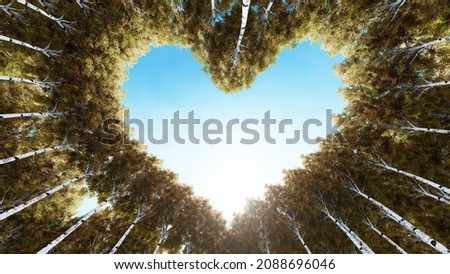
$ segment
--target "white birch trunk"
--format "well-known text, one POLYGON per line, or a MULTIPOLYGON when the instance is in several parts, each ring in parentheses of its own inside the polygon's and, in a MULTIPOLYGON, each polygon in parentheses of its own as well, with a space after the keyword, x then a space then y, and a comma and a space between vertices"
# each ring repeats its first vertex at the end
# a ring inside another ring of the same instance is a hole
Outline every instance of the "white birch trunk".
POLYGON ((165 224, 165 222, 162 226, 162 229, 160 237, 158 240, 157 244, 154 250, 153 254, 157 254, 160 248, 164 242, 167 238, 170 230, 172 226, 169 224, 165 224))
POLYGON ((84 174, 76 177, 44 193, 43 193, 36 197, 28 201, 0 214, 0 221, 1 221, 13 215, 34 204, 46 198, 56 192, 64 188, 65 188, 73 183, 90 176, 93 174, 89 173, 86 173, 84 174))
POLYGON ((374 254, 373 250, 355 233, 347 226, 342 222, 341 222, 334 217, 333 216, 329 211, 327 207, 324 206, 322 210, 323 213, 338 226, 339 229, 341 229, 357 248, 364 254, 374 254))
POLYGON ((392 167, 384 163, 372 162, 373 164, 374 165, 382 168, 386 170, 392 171, 406 176, 413 179, 423 183, 434 188, 447 194, 448 195, 450 195, 450 189, 441 185, 438 184, 432 181, 419 176, 413 174, 402 170, 397 168, 392 167))
POLYGON ((36 253, 39 254, 46 254, 49 252, 61 242, 77 229, 91 217, 96 213, 106 206, 111 199, 115 197, 115 194, 112 194, 107 200, 103 202, 94 209, 89 212, 83 216, 84 217, 71 227, 58 237, 45 247, 36 253))
POLYGON ((430 192, 426 190, 420 186, 419 185, 416 189, 421 195, 432 198, 440 202, 444 203, 448 205, 450 205, 450 200, 447 200, 445 197, 439 196, 430 192))
POLYGON ((450 115, 448 114, 442 114, 436 113, 432 113, 430 116, 434 118, 437 118, 446 120, 450 119, 450 115))
POLYGON ((115 254, 125 240, 128 236, 137 223, 145 216, 139 213, 135 219, 118 241, 110 252, 109 254, 115 254))
POLYGON ((413 89, 430 88, 442 86, 445 86, 450 85, 450 81, 441 81, 443 82, 429 83, 428 83, 420 85, 416 85, 409 87, 413 89))
POLYGON ((234 67, 238 64, 241 51, 242 42, 245 32, 248 18, 251 1, 252 0, 242 0, 242 17, 240 31, 235 50, 232 62, 234 67))
POLYGON ((89 10, 91 9, 89 5, 88 6, 89 2, 90 1, 79 0, 75 0, 77 4, 82 10, 87 11, 85 10, 89 10))
POLYGON ((213 24, 216 20, 217 16, 216 12, 217 13, 215 2, 215 0, 211 0, 211 5, 212 15, 211 17, 213 24))
POLYGON ((48 9, 52 9, 55 7, 52 4, 47 1, 43 0, 38 0, 38 1, 45 9, 50 10, 48 9))
POLYGON ((22 118, 26 118, 30 117, 31 118, 46 118, 48 117, 55 118, 55 119, 68 114, 68 112, 42 112, 38 113, 20 113, 4 114, 0 114, 0 119, 5 119, 22 118))
POLYGON ((268 242, 266 238, 263 242, 264 243, 264 247, 265 253, 270 255, 271 254, 270 247, 269 243, 268 242))
POLYGON ((362 197, 368 200, 378 207, 384 212, 386 216, 394 220, 419 239, 433 248, 439 252, 445 254, 450 254, 450 250, 442 244, 438 242, 406 220, 395 212, 381 203, 364 193, 354 184, 352 184, 350 189, 362 197))
POLYGON ((171 4, 173 12, 176 14, 180 12, 183 12, 184 10, 183 3, 178 0, 171 0, 171 4))
POLYGON ((134 0, 129 0, 130 2, 131 7, 133 11, 137 13, 138 15, 143 16, 144 14, 145 13, 141 11, 139 7, 138 8, 134 2, 134 0))
POLYGON ((192 254, 193 248, 193 244, 189 241, 185 241, 183 245, 184 245, 184 254, 192 254))
POLYGON ((259 231, 259 235, 263 245, 264 252, 267 254, 271 254, 269 241, 268 239, 268 235, 269 233, 264 228, 261 221, 260 222, 259 231))
POLYGON ((450 135, 450 130, 440 129, 429 128, 425 128, 413 126, 402 126, 390 125, 385 126, 390 129, 395 129, 406 130, 416 132, 421 132, 434 133, 441 134, 450 135))
POLYGON ((408 254, 407 252, 391 239, 382 232, 372 224, 368 218, 367 217, 364 221, 366 225, 376 233, 379 235, 393 246, 402 254, 408 254))
POLYGON ((18 11, 18 10, 11 7, 14 2, 14 1, 9 2, 11 3, 4 5, 6 4, 0 4, 0 9, 1 9, 10 16, 11 16, 13 15, 9 12, 12 10, 14 10, 18 11))
POLYGON ((421 94, 435 87, 447 86, 450 85, 450 81, 434 82, 430 82, 426 80, 423 81, 427 82, 425 84, 417 85, 398 85, 397 88, 400 89, 405 89, 416 90, 423 89, 423 91, 421 94))
POLYGON ((49 89, 56 87, 56 86, 60 84, 56 82, 50 82, 42 81, 27 79, 28 78, 13 77, 0 75, 0 81, 6 81, 13 82, 26 83, 33 84, 37 85, 42 88, 49 89))
POLYGON ((19 9, 13 8, 11 7, 14 2, 15 1, 11 1, 9 4, 5 5, 0 5, 0 9, 1 9, 8 15, 15 18, 20 20, 21 22, 22 20, 22 16, 19 9))
POLYGON ((81 2, 83 0, 76 0, 76 2, 81 9, 85 9, 84 8, 81 2))
POLYGON ((304 240, 300 232, 295 220, 295 217, 288 214, 284 211, 283 210, 279 210, 280 213, 286 218, 288 226, 295 235, 302 245, 308 254, 312 254, 312 253, 304 240))
POLYGON ((40 154, 57 150, 69 149, 70 147, 74 147, 78 145, 76 144, 70 144, 66 145, 60 145, 51 147, 30 152, 16 156, 11 157, 3 159, 0 159, 0 165, 6 164, 9 163, 26 158, 34 156, 40 154))
POLYGON ((397 1, 392 3, 388 5, 383 8, 385 11, 386 9, 388 14, 389 14, 393 12, 394 13, 392 17, 391 21, 394 21, 399 12, 403 5, 407 3, 409 1, 407 0, 397 0, 397 1))
POLYGON ((401 49, 409 53, 413 53, 417 51, 421 51, 429 48, 435 45, 446 41, 450 41, 450 36, 446 36, 446 37, 441 38, 425 43, 420 43, 420 45, 419 46, 411 47, 405 49, 401 49))
POLYGON ((10 42, 10 43, 14 44, 31 49, 42 53, 48 57, 57 57, 60 55, 61 51, 50 50, 47 46, 47 48, 41 48, 22 41, 13 38, 7 37, 9 36, 0 35, 0 41, 10 42))
POLYGON ((26 0, 17 0, 17 2, 34 11, 46 17, 55 22, 63 29, 70 29, 72 28, 69 21, 63 20, 62 17, 58 18, 45 11, 34 5, 26 0))
POLYGON ((274 1, 275 0, 270 0, 270 1, 267 7, 265 8, 264 9, 264 13, 262 17, 262 21, 265 23, 268 23, 269 19, 269 15, 272 14, 271 9, 273 5, 274 1))
POLYGON ((304 248, 307 252, 308 254, 312 254, 312 253, 304 240, 300 233, 298 228, 296 224, 294 224, 294 226, 292 228, 293 231, 296 235, 298 239, 301 243, 304 248))

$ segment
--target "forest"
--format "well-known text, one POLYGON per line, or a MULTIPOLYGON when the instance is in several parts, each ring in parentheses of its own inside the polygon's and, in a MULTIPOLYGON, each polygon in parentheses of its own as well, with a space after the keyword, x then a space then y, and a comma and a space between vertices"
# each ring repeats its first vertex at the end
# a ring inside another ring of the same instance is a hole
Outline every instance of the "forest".
POLYGON ((450 1, 374 0, 213 0, 209 1, 189 0, 0 0, 0 253, 181 253, 185 254, 310 253, 450 253, 450 1), (123 125, 123 98, 126 91, 120 86, 127 78, 127 70, 151 47, 170 45, 189 48, 216 86, 227 93, 234 93, 250 86, 259 74, 275 63, 277 55, 285 49, 307 39, 318 43, 331 55, 342 54, 345 60, 334 68, 345 85, 338 91, 346 100, 346 110, 335 117, 339 132, 320 141, 320 151, 303 157, 303 167, 284 171, 284 182, 267 186, 264 197, 248 200, 247 206, 228 223, 206 198, 197 196, 191 186, 179 183, 176 172, 164 169, 160 159, 147 153, 146 148, 134 141, 128 144, 103 138, 102 121, 112 119, 123 125), (99 206, 81 217, 75 214, 85 195, 98 198, 99 206))

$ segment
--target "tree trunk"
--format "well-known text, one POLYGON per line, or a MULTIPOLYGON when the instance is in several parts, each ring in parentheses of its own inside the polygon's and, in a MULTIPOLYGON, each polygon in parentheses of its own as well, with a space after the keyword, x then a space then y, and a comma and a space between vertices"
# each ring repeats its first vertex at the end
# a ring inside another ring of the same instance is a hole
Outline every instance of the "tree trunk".
POLYGON ((81 2, 83 0, 76 0, 76 2, 81 9, 85 9, 84 8, 81 2))
POLYGON ((137 13, 139 16, 143 16, 144 15, 144 11, 143 13, 137 5, 136 7, 136 3, 135 5, 134 0, 129 0, 130 2, 131 7, 133 11, 137 13))
POLYGON ((298 239, 301 243, 302 245, 305 249, 308 254, 312 254, 312 253, 304 240, 300 233, 298 228, 296 224, 294 224, 294 227, 292 229, 293 231, 296 235, 298 239))
POLYGON ((144 216, 140 213, 139 212, 137 216, 131 225, 128 228, 110 252, 110 254, 114 254, 116 253, 118 249, 122 244, 135 226, 143 217, 144 216))
POLYGON ((55 7, 52 4, 45 0, 38 0, 38 2, 47 10, 52 9, 55 7))
POLYGON ((217 16, 216 12, 217 12, 215 4, 215 0, 211 0, 211 6, 212 14, 211 18, 213 23, 216 22, 216 18, 217 16))
POLYGON ((0 214, 0 221, 1 221, 13 215, 34 204, 46 198, 52 194, 64 188, 65 188, 73 183, 90 176, 93 174, 89 173, 86 173, 84 174, 76 177, 44 193, 43 193, 36 197, 28 201, 0 214))
POLYGON ((188 241, 185 241, 184 244, 184 254, 192 254, 193 246, 192 242, 188 241))
POLYGON ((387 10, 388 15, 389 14, 394 13, 391 19, 391 22, 394 21, 400 10, 402 6, 408 2, 408 0, 397 0, 397 1, 386 6, 382 9, 387 10))
POLYGON ((434 118, 444 119, 446 121, 450 120, 450 115, 448 114, 432 113, 430 116, 434 118))
POLYGON ((279 210, 282 215, 286 218, 288 226, 291 230, 295 234, 297 238, 300 242, 308 254, 312 254, 312 253, 304 240, 300 232, 295 220, 294 216, 292 216, 281 210, 279 210))
POLYGON ((48 47, 46 48, 41 48, 22 41, 12 38, 2 35, 0 35, 0 41, 10 42, 11 43, 28 48, 42 53, 48 57, 57 57, 60 55, 61 51, 57 51, 48 49, 48 47))
POLYGON ((77 229, 85 222, 96 213, 99 211, 108 204, 110 200, 114 198, 117 194, 113 194, 106 200, 99 205, 94 209, 89 212, 83 216, 84 217, 71 227, 58 237, 45 247, 36 253, 39 254, 46 254, 49 252, 56 246, 66 238, 77 229))
POLYGON ((421 89, 425 89, 425 91, 435 87, 446 86, 450 85, 450 81, 433 82, 429 82, 427 80, 425 84, 417 85, 398 85, 397 88, 402 89, 410 89, 414 90, 421 89))
POLYGON ((63 145, 55 146, 48 148, 38 150, 31 152, 30 152, 16 156, 11 157, 3 159, 0 159, 0 165, 6 164, 9 163, 26 158, 40 154, 57 150, 67 149, 71 147, 77 146, 77 144, 69 144, 67 145, 63 145))
POLYGON ((265 228, 264 230, 264 228, 261 221, 260 220, 259 229, 259 235, 263 245, 263 249, 266 254, 271 254, 270 247, 269 239, 268 238, 269 234, 265 228))
POLYGON ((62 17, 58 18, 45 11, 34 5, 30 3, 26 0, 17 0, 17 2, 32 10, 33 10, 46 17, 55 22, 63 29, 71 29, 70 21, 69 23, 68 21, 62 19, 62 17))
POLYGON ((28 83, 37 85, 42 88, 46 89, 50 89, 55 87, 60 83, 54 82, 50 82, 33 80, 25 78, 16 77, 4 76, 0 75, 0 81, 18 82, 21 83, 28 83))
POLYGON ((69 114, 66 112, 42 112, 38 113, 20 113, 4 114, 0 114, 0 119, 4 119, 23 118, 27 117, 36 118, 44 118, 49 117, 54 118, 58 118, 67 114, 69 114))
POLYGON ((374 254, 373 250, 355 233, 347 226, 342 222, 341 222, 332 216, 327 207, 324 207, 322 210, 325 215, 337 225, 346 235, 361 252, 361 253, 366 254, 374 254))
POLYGON ((412 86, 413 89, 428 88, 436 87, 441 86, 445 86, 450 85, 450 81, 441 81, 443 82, 429 83, 421 85, 418 85, 412 86))
POLYGON ((419 239, 433 248, 439 252, 445 254, 449 254, 450 250, 442 244, 438 242, 422 231, 409 222, 392 210, 376 200, 361 191, 356 185, 357 184, 352 184, 350 189, 362 197, 368 200, 378 207, 384 212, 386 216, 392 219, 401 225, 407 230, 414 235, 419 239))
POLYGON ((417 132, 422 132, 433 133, 450 135, 450 130, 440 129, 428 128, 424 128, 412 126, 402 126, 390 125, 385 126, 389 129, 396 129, 412 131, 417 132))
POLYGON ((270 1, 267 7, 265 8, 264 9, 264 14, 262 18, 263 23, 268 23, 269 19, 269 15, 273 12, 271 12, 272 5, 273 7, 274 0, 270 0, 270 1))
POLYGON ((167 238, 168 236, 169 230, 170 230, 172 226, 170 224, 166 224, 164 223, 162 227, 162 229, 160 237, 158 240, 157 244, 154 250, 153 254, 157 254, 161 246, 167 238))
POLYGON ((91 9, 88 4, 90 3, 82 0, 75 0, 77 4, 82 10, 87 11, 85 10, 89 10, 91 9))
POLYGON ((393 246, 402 254, 408 254, 407 252, 391 239, 378 229, 372 224, 368 218, 366 218, 365 221, 366 225, 376 233, 379 235, 393 246))
POLYGON ((374 165, 382 168, 386 170, 392 171, 406 176, 415 180, 419 181, 432 187, 449 195, 450 195, 450 189, 434 182, 424 178, 407 172, 397 168, 392 167, 384 163, 372 162, 373 164, 374 165))
POLYGON ((5 5, 0 5, 0 9, 2 9, 6 14, 19 20, 19 21, 23 21, 22 15, 20 14, 20 10, 15 8, 13 8, 11 7, 14 2, 15 1, 11 1, 9 4, 5 5))
POLYGON ((448 200, 444 197, 439 196, 430 192, 426 190, 420 186, 418 186, 416 190, 421 194, 424 196, 432 198, 440 202, 442 202, 448 205, 450 205, 450 200, 448 200))
POLYGON ((232 62, 234 67, 238 64, 239 60, 239 56, 241 52, 242 41, 245 33, 248 18, 251 1, 252 0, 242 0, 242 17, 240 31, 235 50, 232 62))
POLYGON ((421 51, 425 49, 428 49, 434 45, 447 41, 450 41, 450 36, 447 36, 436 40, 425 43, 421 43, 419 46, 411 47, 404 49, 406 52, 411 53, 418 51, 421 51))
POLYGON ((176 14, 180 12, 183 12, 184 10, 183 3, 178 0, 171 0, 172 11, 176 14))

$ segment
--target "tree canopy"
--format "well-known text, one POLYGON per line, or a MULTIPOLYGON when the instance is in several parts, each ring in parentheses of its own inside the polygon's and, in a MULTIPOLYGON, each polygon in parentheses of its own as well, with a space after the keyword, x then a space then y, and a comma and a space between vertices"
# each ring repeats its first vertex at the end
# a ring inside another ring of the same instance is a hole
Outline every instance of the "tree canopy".
POLYGON ((0 253, 35 253, 48 246, 48 253, 153 253, 162 251, 172 253, 391 253, 449 253, 450 241, 450 65, 450 3, 446 1, 312 1, 290 0, 199 1, 195 0, 27 1, 3 1, 0 7, 0 253), (286 170, 283 184, 268 186, 264 197, 250 200, 243 212, 236 214, 230 226, 206 199, 196 196, 192 188, 179 183, 175 173, 162 168, 159 158, 147 154, 146 149, 133 140, 125 144, 116 138, 105 139, 103 122, 110 120, 124 128, 122 100, 125 92, 121 87, 129 67, 151 47, 170 44, 188 48, 210 76, 213 83, 225 92, 236 92, 251 85, 259 74, 275 63, 277 55, 284 49, 308 39, 318 43, 331 55, 342 54, 346 59, 335 68, 345 84, 339 91, 348 103, 344 112, 336 116, 339 128, 337 133, 322 140, 319 152, 304 157, 302 169, 286 170), (102 206, 84 216, 78 216, 75 212, 86 195, 95 196, 102 206))

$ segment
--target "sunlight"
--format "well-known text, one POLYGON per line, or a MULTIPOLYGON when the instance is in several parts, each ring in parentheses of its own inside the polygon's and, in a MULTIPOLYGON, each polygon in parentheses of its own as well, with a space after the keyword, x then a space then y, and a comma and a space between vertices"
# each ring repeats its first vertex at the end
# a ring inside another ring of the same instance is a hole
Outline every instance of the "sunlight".
MULTIPOLYGON (((5 274, 30 266, 30 271, 51 273, 68 269, 75 273, 106 269, 177 270, 307 270, 328 271, 336 268, 362 272, 365 266, 313 254, 450 254, 449 181, 450 92, 450 32, 449 23, 450 4, 406 0, 360 1, 231 0, 91 1, 4 0, 0 7, 0 131, 0 254, 118 254, 107 260, 75 260, 77 267, 63 261, 23 263, 9 258, 2 264, 5 274), (165 254, 169 260, 152 259, 122 260, 119 254, 165 254), (172 253, 215 255, 198 259, 170 259, 172 253), (250 253, 264 259, 241 256, 250 253)), ((416 261, 428 272, 445 269, 444 263, 416 261)), ((418 267, 393 261, 403 273, 418 267)), ((392 272, 391 264, 377 263, 392 272)))
MULTIPOLYGON (((259 145, 254 147, 241 145, 222 145, 210 149, 196 156, 196 160, 189 163, 179 175, 181 182, 192 184, 197 194, 209 198, 214 207, 223 212, 226 219, 230 221, 232 217, 232 213, 240 211, 243 208, 248 197, 262 197, 265 184, 281 182, 283 167, 293 167, 292 162, 296 162, 298 167, 300 163, 300 156, 295 159, 283 159, 283 152, 272 149, 268 144, 264 150, 264 145, 259 145)), ((178 161, 167 159, 163 166, 176 170, 180 169, 178 161)))
POLYGON ((80 206, 76 209, 76 212, 75 217, 81 217, 93 209, 97 206, 98 206, 98 201, 96 197, 94 197, 86 196, 82 201, 80 206))

